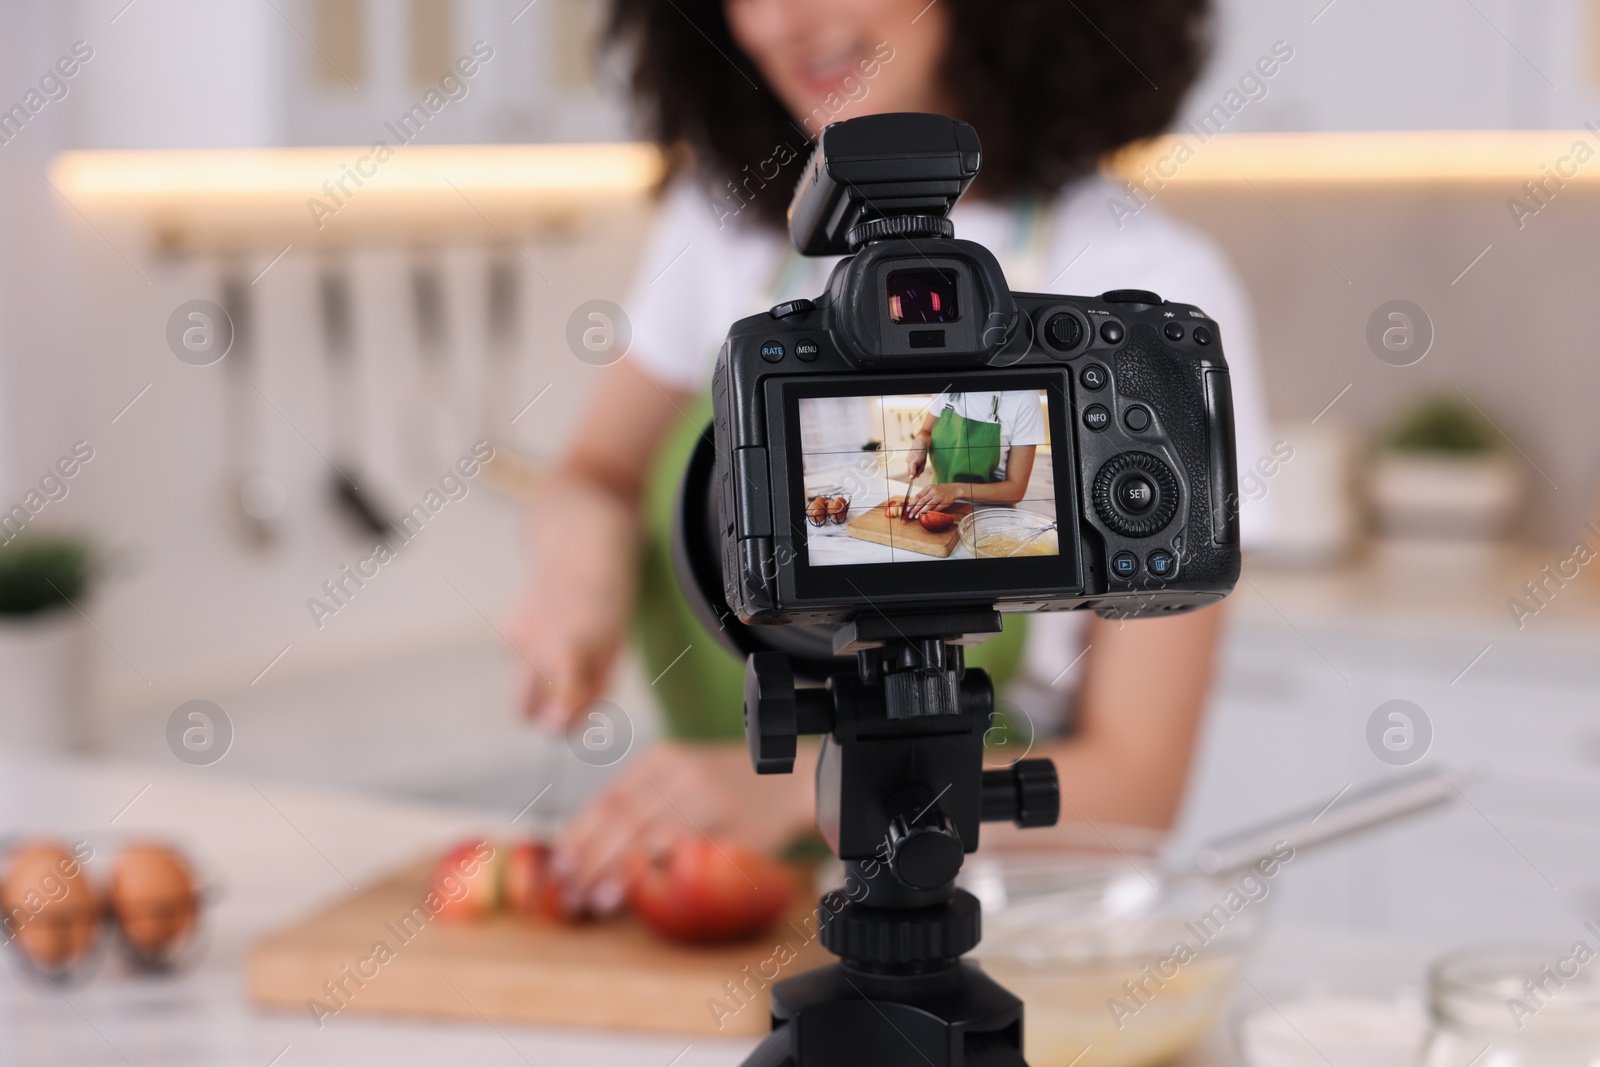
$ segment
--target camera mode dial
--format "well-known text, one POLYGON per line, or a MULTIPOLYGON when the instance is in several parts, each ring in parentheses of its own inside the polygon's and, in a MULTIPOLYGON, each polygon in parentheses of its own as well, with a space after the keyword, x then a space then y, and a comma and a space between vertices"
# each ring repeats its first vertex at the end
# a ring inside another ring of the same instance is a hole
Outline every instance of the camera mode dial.
POLYGON ((1141 452, 1126 452, 1114 457, 1100 467, 1093 484, 1092 495, 1096 512, 1104 524, 1121 535, 1131 537, 1148 537, 1165 528, 1177 514, 1179 493, 1176 479, 1168 466, 1156 456, 1141 452))

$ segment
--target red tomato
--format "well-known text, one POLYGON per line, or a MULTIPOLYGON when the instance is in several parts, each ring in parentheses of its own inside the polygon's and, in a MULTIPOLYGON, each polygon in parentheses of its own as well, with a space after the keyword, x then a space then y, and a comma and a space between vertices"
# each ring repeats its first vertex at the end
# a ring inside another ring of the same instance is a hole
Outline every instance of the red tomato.
POLYGON ((652 861, 636 860, 630 872, 628 897, 631 907, 648 926, 667 938, 696 942, 726 941, 752 934, 771 924, 787 909, 795 890, 790 870, 759 853, 728 842, 715 842, 705 838, 683 838, 664 855, 652 861))
POLYGON ((430 884, 430 891, 438 896, 442 904, 437 911, 437 916, 448 921, 463 921, 482 917, 500 906, 500 853, 490 842, 480 839, 459 844, 447 852, 436 865, 430 884))
POLYGON ((901 498, 891 498, 885 505, 885 514, 888 519, 902 518, 903 502, 901 498))
POLYGON ((534 842, 520 842, 510 846, 506 856, 503 883, 505 907, 514 914, 557 920, 565 919, 561 903, 560 887, 549 871, 550 851, 545 844, 534 842))
POLYGON ((929 510, 922 513, 918 519, 923 528, 931 532, 939 532, 949 529, 957 521, 955 515, 945 512, 929 510))

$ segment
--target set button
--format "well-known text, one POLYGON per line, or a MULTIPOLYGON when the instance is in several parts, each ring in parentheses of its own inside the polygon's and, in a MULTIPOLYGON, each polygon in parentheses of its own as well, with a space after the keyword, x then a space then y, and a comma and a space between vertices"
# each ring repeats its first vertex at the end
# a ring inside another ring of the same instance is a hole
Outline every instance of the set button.
POLYGON ((1127 511, 1137 514, 1147 510, 1155 503, 1155 489, 1151 482, 1142 476, 1134 475, 1123 480, 1116 485, 1115 493, 1118 504, 1127 511))

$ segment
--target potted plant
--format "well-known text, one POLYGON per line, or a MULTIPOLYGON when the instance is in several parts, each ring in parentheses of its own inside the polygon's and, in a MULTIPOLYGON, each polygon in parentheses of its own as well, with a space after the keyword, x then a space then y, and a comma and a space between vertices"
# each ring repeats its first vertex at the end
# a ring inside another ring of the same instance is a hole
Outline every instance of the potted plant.
POLYGON ((26 534, 0 546, 0 679, 5 679, 5 695, 0 701, 0 750, 6 753, 59 751, 86 743, 82 720, 83 618, 77 611, 93 579, 94 555, 86 539, 70 535, 26 534))
POLYGON ((1402 415, 1384 440, 1373 468, 1371 495, 1378 531, 1391 538, 1481 546, 1504 538, 1516 513, 1522 488, 1521 469, 1507 454, 1501 435, 1477 407, 1458 395, 1444 394, 1423 398, 1402 415))

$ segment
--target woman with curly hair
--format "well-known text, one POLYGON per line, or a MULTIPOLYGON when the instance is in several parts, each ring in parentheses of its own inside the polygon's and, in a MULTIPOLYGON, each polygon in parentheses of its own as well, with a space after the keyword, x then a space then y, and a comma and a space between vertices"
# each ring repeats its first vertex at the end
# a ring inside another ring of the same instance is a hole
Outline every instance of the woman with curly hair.
MULTIPOLYGON (((981 175, 952 217, 958 235, 995 251, 1014 290, 1090 294, 1121 287, 1149 289, 1205 308, 1226 329, 1242 457, 1264 452, 1264 421, 1247 304, 1228 264, 1206 240, 1150 207, 1128 218, 1126 192, 1097 172, 1107 153, 1166 129, 1203 63, 1209 20, 1208 0, 614 0, 608 37, 629 56, 637 114, 670 160, 670 177, 626 309, 634 331, 629 355, 611 368, 543 499, 562 503, 532 512, 533 570, 514 638, 529 663, 528 712, 554 727, 568 727, 601 692, 631 623, 671 739, 638 756, 565 830, 556 852, 571 909, 605 912, 620 904, 625 858, 701 831, 775 849, 811 825, 814 753, 803 750, 794 775, 757 777, 741 742, 741 665, 693 620, 673 577, 665 536, 677 480, 706 415, 710 372, 730 323, 782 300, 819 294, 834 261, 796 256, 783 229, 785 209, 814 137, 827 123, 873 113, 931 110, 972 122, 983 144, 981 175)), ((1008 743, 1054 757, 1060 772, 1063 821, 1166 826, 1179 806, 1219 643, 1221 612, 1216 608, 1168 619, 1120 623, 1080 615, 1007 618, 1007 633, 976 648, 970 660, 1011 683, 1008 743)), ((1259 506, 1243 515, 1246 539, 1259 535, 1259 506)))

